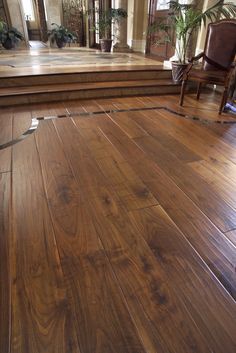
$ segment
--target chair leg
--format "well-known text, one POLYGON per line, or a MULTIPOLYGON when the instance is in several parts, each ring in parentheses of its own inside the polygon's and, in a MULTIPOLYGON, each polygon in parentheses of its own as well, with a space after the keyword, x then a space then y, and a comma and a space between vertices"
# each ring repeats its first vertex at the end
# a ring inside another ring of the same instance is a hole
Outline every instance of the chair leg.
POLYGON ((180 103, 179 102, 180 106, 183 106, 184 97, 185 91, 186 86, 187 82, 188 81, 184 80, 183 79, 182 84, 181 90, 180 103))
POLYGON ((201 84, 202 86, 201 82, 198 83, 197 94, 197 100, 199 100, 201 92, 201 84))
POLYGON ((220 116, 222 112, 227 100, 228 92, 228 88, 225 88, 223 93, 222 96, 221 102, 219 110, 219 111, 220 116))

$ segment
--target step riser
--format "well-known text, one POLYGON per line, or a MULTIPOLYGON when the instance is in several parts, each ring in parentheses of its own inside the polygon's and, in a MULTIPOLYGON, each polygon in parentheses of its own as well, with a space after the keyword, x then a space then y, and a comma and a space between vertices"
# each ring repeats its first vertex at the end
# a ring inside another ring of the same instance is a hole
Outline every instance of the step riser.
POLYGON ((176 94, 180 93, 180 86, 173 85, 167 86, 163 86, 140 87, 105 88, 99 89, 91 89, 80 91, 60 92, 33 94, 15 96, 1 97, 0 100, 0 106, 5 106, 25 104, 38 103, 50 102, 57 101, 62 101, 78 99, 98 98, 130 96, 156 94, 154 95, 172 94, 176 94))
POLYGON ((64 74, 44 75, 35 76, 15 77, 1 78, 0 83, 0 88, 15 87, 22 87, 38 85, 62 84, 75 83, 84 83, 101 82, 124 81, 134 80, 171 79, 171 71, 167 70, 152 70, 150 71, 139 71, 109 72, 93 73, 89 72, 83 73, 64 74))

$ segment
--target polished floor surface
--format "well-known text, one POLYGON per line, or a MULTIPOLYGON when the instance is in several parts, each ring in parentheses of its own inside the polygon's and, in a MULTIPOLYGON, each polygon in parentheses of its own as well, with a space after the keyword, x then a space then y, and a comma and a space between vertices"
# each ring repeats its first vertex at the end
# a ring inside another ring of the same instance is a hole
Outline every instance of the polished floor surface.
POLYGON ((141 66, 146 65, 150 66, 157 65, 162 65, 161 63, 155 60, 147 58, 143 56, 131 53, 104 53, 103 52, 85 48, 71 47, 72 48, 67 47, 62 49, 35 49, 33 48, 29 50, 14 50, 10 51, 2 50, 0 53, 0 74, 7 72, 13 73, 20 69, 30 73, 33 70, 41 70, 42 73, 44 69, 49 69, 58 70, 60 73, 69 69, 78 70, 88 68, 92 68, 120 66, 141 66))
POLYGON ((34 132, 12 146, 0 150, 0 347, 0 353, 167 353, 235 353, 236 341, 236 275, 236 165, 236 125, 232 121, 220 125, 215 97, 204 94, 198 103, 189 95, 183 108, 179 108, 177 96, 124 98, 81 101, 20 107, 2 110, 0 120, 0 145, 16 139, 27 131, 34 118, 43 118, 34 132), (157 107, 167 107, 183 115, 178 115, 157 107), (199 120, 191 119, 190 115, 198 116, 199 120))

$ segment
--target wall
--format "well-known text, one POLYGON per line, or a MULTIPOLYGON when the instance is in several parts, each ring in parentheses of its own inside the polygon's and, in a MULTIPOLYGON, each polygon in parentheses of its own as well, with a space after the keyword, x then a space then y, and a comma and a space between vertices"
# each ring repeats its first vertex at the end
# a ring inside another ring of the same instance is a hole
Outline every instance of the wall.
POLYGON ((59 26, 62 22, 62 0, 45 0, 45 4, 47 16, 47 21, 48 29, 52 28, 51 24, 54 23, 58 24, 59 26))
POLYGON ((140 0, 138 1, 134 1, 134 11, 133 28, 133 32, 132 45, 131 46, 134 51, 139 51, 145 53, 146 43, 146 37, 148 22, 148 12, 149 0, 140 0))
POLYGON ((7 2, 10 18, 12 26, 17 28, 24 36, 25 40, 25 42, 21 42, 20 46, 28 46, 28 34, 25 21, 24 18, 23 10, 21 2, 21 0, 7 0, 7 2))

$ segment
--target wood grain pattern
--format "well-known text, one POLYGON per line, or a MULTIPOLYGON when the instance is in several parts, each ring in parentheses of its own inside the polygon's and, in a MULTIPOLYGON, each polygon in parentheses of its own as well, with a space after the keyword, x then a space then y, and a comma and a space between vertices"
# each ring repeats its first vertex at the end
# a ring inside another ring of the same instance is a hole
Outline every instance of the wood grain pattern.
POLYGON ((210 219, 215 224, 224 232, 235 228, 236 224, 236 215, 234 210, 212 190, 209 184, 205 183, 203 179, 198 177, 198 175, 192 172, 192 169, 182 163, 170 152, 160 144, 157 140, 150 136, 137 138, 134 140, 156 163, 175 183, 182 190, 189 196, 210 219))
POLYGON ((233 231, 226 232, 225 235, 235 246, 236 248, 236 230, 231 230, 233 231))
MULTIPOLYGON (((12 114, 9 112, 5 112, 7 113, 2 113, 0 117, 0 145, 4 144, 12 140, 12 114)), ((11 171, 11 148, 9 147, 0 151, 0 173, 7 172, 11 171)))
POLYGON ((11 300, 10 277, 11 279, 10 270, 10 240, 11 236, 10 221, 11 216, 10 212, 11 184, 11 177, 10 173, 4 173, 0 175, 0 259, 1 263, 0 268, 0 331, 0 351, 6 353, 10 353, 10 344, 11 322, 11 300))
MULTIPOLYGON (((12 168, 0 174, 0 353, 210 353, 235 353, 236 312, 235 305, 236 292, 235 211, 235 147, 236 127, 212 124, 204 125, 199 121, 187 120, 162 111, 125 112, 104 114, 104 110, 168 105, 177 110, 177 97, 163 97, 121 98, 39 104, 4 110, 0 136, 4 139, 9 132, 15 139, 28 128, 32 117, 62 115, 66 117, 41 121, 35 133, 12 147, 12 168), (75 116, 75 112, 88 114, 75 116), (102 113, 93 115, 96 110, 102 113), (73 119, 68 116, 71 111, 73 119)), ((219 108, 212 96, 207 99, 204 93, 197 104, 190 95, 181 111, 188 113, 201 111, 201 116, 208 114, 213 121, 216 117, 213 110, 219 108), (202 100, 209 103, 202 106, 202 100)), ((1 160, 7 163, 7 156, 1 160)))
POLYGON ((60 353, 68 351, 78 353, 79 351, 73 320, 69 305, 59 257, 56 246, 53 228, 51 222, 45 197, 39 161, 36 146, 34 142, 34 134, 17 146, 13 146, 13 242, 11 250, 12 274, 12 319, 11 352, 28 352, 42 353, 46 351, 60 353))
POLYGON ((201 260, 198 255, 186 240, 184 236, 164 211, 161 206, 156 206, 151 208, 130 212, 134 222, 154 254, 157 260, 162 266, 167 273, 170 281, 178 290, 178 297, 182 299, 192 316, 198 328, 210 344, 215 350, 233 352, 235 348, 235 343, 234 334, 236 321, 234 316, 235 304, 230 298, 226 299, 223 291, 217 280, 214 283, 210 280, 208 268, 201 264, 201 260), (219 327, 215 326, 214 334, 212 336, 212 329, 208 330, 218 320, 219 327), (200 316, 196 309, 200 305, 202 309, 200 316), (204 301, 199 297, 198 290, 200 290, 202 296, 204 296, 204 301), (225 325, 221 326, 223 317, 223 321, 228 323, 225 331, 225 325), (217 341, 215 337, 221 337, 217 341))
MULTIPOLYGON (((116 280, 101 242, 94 228, 90 213, 82 202, 80 195, 80 188, 86 186, 76 182, 72 172, 64 154, 52 122, 48 122, 41 127, 37 138, 49 205, 54 225, 55 233, 62 263, 63 269, 71 299, 71 305, 77 318, 77 332, 81 351, 85 353, 102 352, 118 352, 122 353, 129 352, 144 352, 141 342, 137 335, 135 327, 127 310, 125 303, 122 299, 122 293, 116 280), (49 152, 45 142, 50 138, 53 143, 49 152)), ((66 153, 70 150, 69 157, 73 171, 78 169, 73 161, 77 154, 73 146, 73 151, 69 149, 75 143, 65 131, 61 136, 63 143, 67 145, 65 149, 66 153)), ((58 131, 65 122, 60 121, 57 125, 58 131)), ((70 124, 72 130, 76 127, 70 124)), ((85 191, 89 192, 90 187, 85 191)))
MULTIPOLYGON (((204 352, 207 348, 207 344, 198 331, 192 330, 190 327, 192 320, 185 308, 179 301, 172 288, 169 287, 164 273, 156 263, 149 249, 143 240, 133 229, 130 224, 130 220, 122 209, 113 192, 110 192, 106 185, 106 181, 104 181, 102 191, 91 186, 87 184, 82 184, 88 198, 90 216, 95 224, 95 228, 107 253, 115 273, 126 299, 130 311, 142 341, 145 342, 145 348, 152 352, 156 352, 157 350, 174 352, 177 348, 179 352, 199 350, 204 352), (179 332, 172 338, 172 342, 168 339, 172 328, 179 332), (169 311, 169 318, 165 317, 165 311, 169 311), (156 337, 159 337, 159 343, 156 337)), ((80 174, 78 172, 81 161, 77 156, 75 149, 75 143, 78 147, 78 151, 83 148, 83 145, 79 146, 77 137, 76 142, 71 139, 72 134, 68 135, 62 126, 66 122, 60 121, 55 123, 63 143, 65 151, 78 182, 80 184, 80 174)), ((96 173, 96 167, 94 167, 94 173, 96 173)))
POLYGON ((108 138, 113 144, 126 158, 133 168, 174 221, 183 232, 213 271, 235 297, 236 293, 235 268, 235 249, 226 240, 224 236, 204 214, 181 190, 162 170, 157 164, 149 159, 147 154, 143 151, 117 128, 114 124, 107 119, 100 117, 96 117, 95 119, 108 138))
MULTIPOLYGON (((99 129, 93 129, 94 124, 91 119, 76 118, 74 120, 79 129, 79 132, 82 136, 86 145, 94 158, 95 158, 100 169, 106 180, 107 185, 110 185, 128 210, 147 207, 158 204, 158 202, 153 196, 146 186, 130 167, 126 161, 99 129)), ((102 116, 106 119, 105 115, 102 116)))

